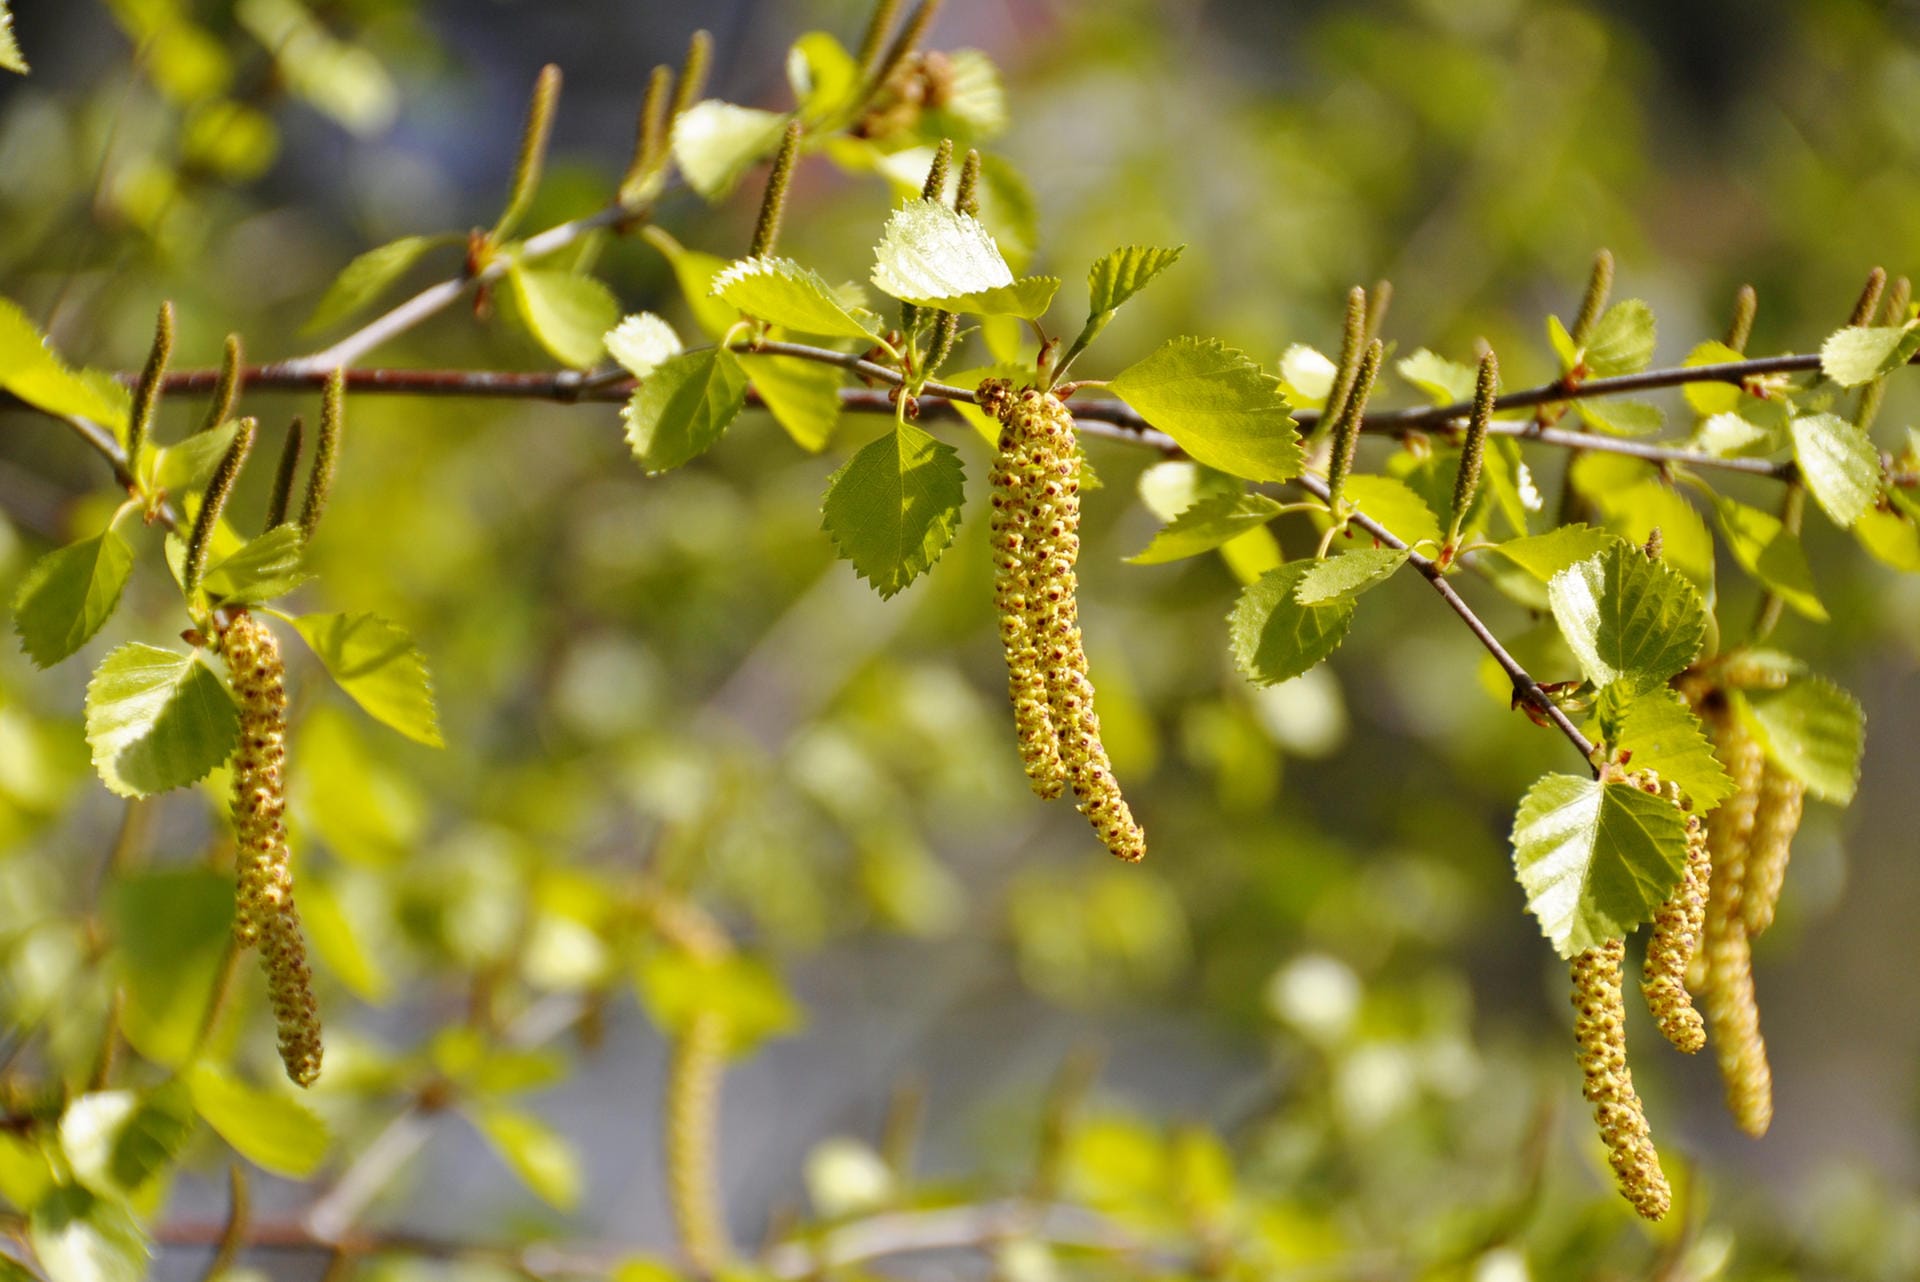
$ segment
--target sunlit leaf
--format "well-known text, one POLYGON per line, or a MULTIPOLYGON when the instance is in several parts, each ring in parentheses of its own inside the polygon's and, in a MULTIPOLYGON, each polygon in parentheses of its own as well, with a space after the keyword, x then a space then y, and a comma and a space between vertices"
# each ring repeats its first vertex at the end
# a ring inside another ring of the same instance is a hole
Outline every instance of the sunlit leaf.
POLYGON ((1858 386, 1884 376, 1906 364, 1920 351, 1920 322, 1909 322, 1899 326, 1850 326, 1833 333, 1822 346, 1820 354, 1822 372, 1844 387, 1858 386))
POLYGON ((738 321, 738 309, 712 293, 712 281, 728 264, 717 256, 683 246, 662 228, 649 224, 642 232, 643 237, 666 257, 686 302, 700 328, 712 338, 719 339, 738 321))
POLYGON ((679 336, 664 319, 651 312, 642 312, 626 317, 603 337, 603 343, 609 355, 636 378, 644 378, 666 360, 681 353, 684 348, 679 336))
POLYGON ((1474 367, 1445 358, 1424 347, 1396 362, 1395 368, 1402 378, 1421 390, 1435 406, 1453 405, 1473 400, 1477 383, 1477 372, 1474 367))
POLYGON ((120 1200, 101 1197, 76 1184, 56 1188, 34 1207, 26 1231, 35 1256, 50 1282, 138 1282, 146 1276, 150 1245, 138 1222, 120 1200))
POLYGON ((712 291, 747 315, 800 333, 878 341, 885 327, 878 315, 863 309, 849 309, 830 285, 815 272, 789 259, 764 257, 736 261, 713 278, 712 291))
POLYGON ((1652 769, 1663 779, 1677 784, 1701 814, 1713 808, 1734 791, 1731 779, 1716 756, 1700 722, 1683 697, 1668 687, 1657 687, 1629 699, 1617 716, 1617 728, 1609 739, 1614 748, 1630 753, 1633 769, 1652 769))
POLYGON ((1199 462, 1254 481, 1286 481, 1299 473, 1304 458, 1287 402, 1279 392, 1279 382, 1238 351, 1214 340, 1176 337, 1111 380, 1111 390, 1199 462))
POLYGON ((774 969, 753 958, 735 955, 719 959, 699 959, 676 949, 654 948, 640 953, 632 974, 640 1003, 654 1023, 670 1035, 682 1034, 703 1013, 723 1017, 732 1054, 743 1054, 765 1040, 797 1029, 802 1021, 801 1011, 774 969))
POLYGON ((95 767, 110 790, 122 796, 144 796, 193 783, 227 760, 238 741, 239 715, 227 688, 196 652, 186 654, 132 642, 110 653, 96 670, 87 690, 86 725, 95 767))
POLYGON ((1706 614, 1700 594, 1685 577, 1621 540, 1608 549, 1554 574, 1547 591, 1554 618, 1586 677, 1598 688, 1617 684, 1622 697, 1653 688, 1687 666, 1699 652, 1706 630, 1706 614))
POLYGON ((312 332, 329 328, 347 319, 371 303, 399 279, 426 253, 445 241, 443 237, 407 236, 360 253, 336 277, 304 326, 305 331, 312 332))
POLYGON ((282 524, 251 540, 207 569, 202 584, 210 598, 232 604, 257 604, 283 595, 313 577, 301 568, 304 555, 304 536, 299 525, 282 524))
POLYGON ((20 74, 28 74, 30 69, 22 53, 12 29, 12 16, 7 0, 0 0, 0 68, 20 74))
POLYGON ((884 597, 891 597, 909 585, 938 559, 951 541, 962 510, 964 471, 956 450, 910 423, 901 423, 860 450, 832 476, 823 504, 824 526, 841 554, 884 597))
POLYGON ((1508 559, 1544 583, 1552 579, 1555 574, 1606 549, 1614 543, 1616 535, 1577 522, 1539 535, 1509 540, 1488 550, 1508 559))
POLYGON ((1811 570, 1799 539, 1774 515, 1725 497, 1717 497, 1715 512, 1730 550, 1744 569, 1796 612, 1817 622, 1826 622, 1830 616, 1818 597, 1811 570))
POLYGON ((291 1178, 303 1178, 313 1173, 324 1159, 330 1141, 326 1125, 308 1106, 282 1089, 262 1089, 245 1084, 207 1062, 199 1062, 184 1074, 196 1111, 237 1152, 262 1169, 291 1178))
POLYGON ((1406 549, 1378 548, 1356 548, 1314 563, 1307 573, 1301 577, 1295 595, 1296 603, 1305 606, 1323 606, 1336 601, 1351 601, 1367 590, 1385 581, 1407 562, 1410 554, 1406 549))
POLYGON ((664 362, 636 389, 623 411, 628 439, 637 460, 647 472, 661 472, 682 465, 706 451, 744 407, 748 382, 738 358, 730 350, 716 347, 684 353, 664 362))
POLYGON ((431 679, 423 656, 404 627, 371 613, 301 615, 293 625, 342 689, 372 717, 416 742, 440 748, 444 743, 438 726, 431 679))
POLYGON ((728 193, 750 166, 771 154, 779 147, 789 116, 711 99, 694 104, 674 121, 671 143, 674 158, 691 188, 711 203, 728 193))
POLYGON ((741 363, 763 404, 797 444, 811 452, 821 451, 832 438, 841 414, 840 388, 846 376, 839 367, 818 361, 783 356, 743 355, 741 363))
POLYGON ((1628 783, 1606 783, 1570 775, 1550 774, 1540 779, 1521 802, 1512 834, 1516 870, 1530 909, 1560 956, 1568 958, 1613 938, 1619 938, 1649 919, 1678 883, 1687 857, 1686 821, 1680 810, 1664 797, 1649 794, 1628 783))
POLYGON ((1231 650, 1241 673, 1256 684, 1269 685, 1301 675, 1328 657, 1343 641, 1351 624, 1356 603, 1350 598, 1338 598, 1325 605, 1302 605, 1295 599, 1302 579, 1315 567, 1312 561, 1286 563, 1262 576, 1242 593, 1229 620, 1231 650))
POLYGON ((1280 512, 1281 505, 1273 499, 1257 494, 1229 493, 1198 501, 1185 508, 1155 536, 1147 548, 1126 560, 1134 564, 1158 564, 1190 557, 1217 548, 1250 530, 1264 525, 1280 512))
POLYGON ((1141 291, 1156 277, 1177 261, 1185 247, 1163 248, 1129 246, 1111 251, 1095 262, 1089 272, 1090 310, 1095 315, 1112 311, 1141 291))
POLYGON ((1845 419, 1829 413, 1798 416, 1790 421, 1790 431, 1796 462, 1810 493, 1836 524, 1847 528, 1873 505, 1881 483, 1880 457, 1865 432, 1845 419))
POLYGON ((50 350, 38 329, 15 303, 0 297, 0 387, 41 410, 57 416, 74 415, 105 425, 123 434, 128 411, 125 394, 107 388, 68 367, 50 350))
POLYGON ((13 600, 13 621, 23 649, 36 665, 45 668, 73 654, 105 624, 117 607, 134 561, 133 547, 111 526, 96 537, 48 553, 37 561, 22 580, 13 600))
POLYGON ((1769 757, 1818 797, 1841 804, 1850 803, 1856 790, 1864 745, 1865 719, 1860 704, 1846 691, 1819 676, 1804 676, 1794 679, 1782 690, 1749 693, 1746 706, 1752 724, 1756 725, 1769 757))
POLYGON ((1437 545, 1441 541, 1442 531, 1438 519, 1426 501, 1405 482, 1391 477, 1372 475, 1353 475, 1346 480, 1344 499, 1360 512, 1412 547, 1427 544, 1437 545))
POLYGON ((570 1141, 544 1122, 528 1113, 490 1104, 474 1112, 474 1123, 507 1165, 541 1199, 562 1212, 571 1211, 578 1205, 584 1178, 579 1155, 570 1141))
POLYGON ((1037 318, 1045 312, 1060 281, 1052 276, 1017 279, 982 222, 934 200, 916 197, 893 212, 875 249, 874 286, 894 299, 947 311, 1037 318))
POLYGON ((1656 338, 1656 323, 1651 308, 1642 300, 1630 299, 1616 303, 1607 309, 1593 326, 1584 348, 1586 366, 1592 377, 1615 377, 1639 372, 1647 367, 1654 353, 1656 338))
POLYGON ((113 968, 127 996, 123 1020, 128 1040, 149 1060, 175 1067, 187 1059, 231 934, 234 892, 232 875, 205 868, 172 868, 126 873, 116 877, 106 902, 114 934, 113 968))
POLYGON ((603 354, 603 336, 615 326, 620 316, 619 302, 605 285, 593 277, 557 270, 527 268, 516 265, 507 273, 506 284, 516 313, 536 340, 559 362, 574 368, 588 368, 603 354))

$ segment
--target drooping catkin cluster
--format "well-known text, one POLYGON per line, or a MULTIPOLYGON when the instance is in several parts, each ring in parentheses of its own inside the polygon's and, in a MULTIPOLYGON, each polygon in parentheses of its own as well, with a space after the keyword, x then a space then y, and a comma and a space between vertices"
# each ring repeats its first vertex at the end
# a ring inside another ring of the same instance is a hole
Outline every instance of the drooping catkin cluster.
MULTIPOLYGON (((1689 967, 1701 943, 1712 868, 1706 826, 1697 815, 1686 815, 1687 862, 1673 894, 1656 910, 1642 972, 1642 994, 1663 1036, 1679 1050, 1691 1054, 1701 1049, 1705 1041, 1703 1022, 1693 1003, 1686 984, 1689 967)), ((1650 771, 1644 773, 1638 785, 1648 792, 1662 792, 1683 809, 1688 808, 1675 783, 1662 786, 1650 771)))
POLYGON ((995 560, 995 592, 1021 754, 1034 792, 1048 800, 1070 786, 1079 807, 1113 855, 1134 862, 1145 856, 1144 836, 1119 790, 1102 738, 1078 619, 1076 566, 1079 547, 1079 488, 1074 426, 1071 414, 1056 396, 1030 387, 1015 394, 1004 382, 982 384, 981 403, 1003 423, 998 454, 991 476, 992 535, 995 560))
POLYGON ((218 641, 241 712, 241 742, 232 762, 233 788, 232 812, 238 840, 235 937, 242 946, 259 946, 278 1034, 279 1051, 289 1077, 298 1085, 309 1086, 318 1076, 322 1058, 321 1029, 294 896, 285 823, 286 789, 285 774, 286 696, 283 665, 277 641, 265 624, 242 612, 228 621, 218 641))
POLYGON ((1659 1221, 1671 1206, 1671 1196, 1626 1059, 1625 1010, 1622 980, 1625 940, 1613 939, 1578 954, 1571 962, 1572 998, 1576 1012, 1575 1035, 1583 1077, 1583 1095, 1594 1106, 1594 1116, 1622 1193, 1641 1216, 1659 1221))
POLYGON ((1754 825, 1747 855, 1746 875, 1741 898, 1742 917, 1749 937, 1762 935, 1773 922, 1791 854, 1791 844, 1802 817, 1806 785, 1769 761, 1763 768, 1755 806, 1754 825))

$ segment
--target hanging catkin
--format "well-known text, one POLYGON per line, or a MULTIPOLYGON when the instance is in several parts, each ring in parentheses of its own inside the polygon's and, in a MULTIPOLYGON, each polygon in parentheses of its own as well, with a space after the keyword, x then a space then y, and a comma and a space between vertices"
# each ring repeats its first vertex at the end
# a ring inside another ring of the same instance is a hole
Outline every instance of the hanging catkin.
MULTIPOLYGON (((1706 826, 1696 814, 1686 817, 1687 861, 1675 891, 1655 912, 1642 973, 1642 993, 1661 1033, 1673 1046, 1691 1055, 1702 1048, 1705 1038, 1701 1016, 1694 1008, 1686 983, 1689 966, 1701 943, 1711 874, 1711 863, 1706 826)), ((1646 792, 1663 792, 1677 805, 1683 805, 1677 786, 1669 782, 1663 787, 1649 770, 1636 781, 1646 792)))
POLYGON ((1708 709, 1707 723, 1717 752, 1734 783, 1735 791, 1714 813, 1708 826, 1712 871, 1706 918, 1700 990, 1728 1107, 1738 1127, 1757 1137, 1768 1130, 1772 1114, 1771 1073, 1761 1032, 1752 975, 1750 946, 1743 908, 1748 863, 1765 764, 1762 748, 1718 695, 1708 709))
POLYGON ((1576 1010, 1575 1036, 1583 1077, 1583 1095, 1594 1106, 1594 1116, 1622 1194, 1642 1217, 1659 1221, 1670 1208, 1671 1196, 1626 1059, 1625 1014, 1621 972, 1625 950, 1624 939, 1614 939, 1578 954, 1571 962, 1573 1004, 1576 1010))
POLYGON ((1003 428, 1001 446, 990 475, 991 534, 994 562, 996 611, 1009 674, 1009 695, 1013 706, 1019 750, 1032 790, 1044 800, 1062 795, 1067 779, 1053 722, 1037 626, 1037 600, 1033 569, 1032 507, 1026 478, 1033 465, 1028 451, 1014 439, 1012 427, 1003 428))
POLYGON ((233 789, 232 808, 237 840, 235 936, 243 946, 259 946, 278 1034, 280 1054, 290 1079, 304 1087, 318 1078, 322 1053, 320 1025, 293 890, 285 823, 286 787, 284 772, 286 695, 283 664, 273 632, 252 616, 242 612, 230 620, 220 634, 219 644, 241 712, 240 743, 232 762, 233 789))
POLYGON ((1772 924, 1785 877, 1793 839, 1801 822, 1806 785, 1769 762, 1763 769, 1755 808, 1754 825, 1749 847, 1741 906, 1748 937, 1759 936, 1772 924))

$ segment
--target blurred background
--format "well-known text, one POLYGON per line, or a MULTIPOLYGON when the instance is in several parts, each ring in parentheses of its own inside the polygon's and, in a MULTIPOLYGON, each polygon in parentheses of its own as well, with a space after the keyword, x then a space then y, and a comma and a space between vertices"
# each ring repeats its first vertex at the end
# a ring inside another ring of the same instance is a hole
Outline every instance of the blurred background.
MULTIPOLYGON (((1375 591, 1331 667, 1263 692, 1232 671, 1223 620, 1239 584, 1218 558, 1129 567, 1159 521, 1133 494, 1150 457, 1095 444, 1081 605, 1115 765, 1150 835, 1145 866, 1114 866, 1069 808, 1034 802, 1011 749, 978 502, 931 577, 884 603, 833 556, 818 519, 827 474, 885 423, 849 415, 817 456, 752 412, 698 465, 654 479, 631 466, 614 407, 359 398, 305 608, 376 610, 408 626, 432 662, 448 750, 415 748, 299 681, 294 773, 302 877, 345 929, 315 927, 333 1070, 316 1095, 350 1155, 394 1116, 393 1088, 435 1027, 480 1003, 503 1027, 583 999, 594 1036, 564 1019, 565 1073, 524 1102, 577 1149, 585 1193, 569 1212, 541 1207, 452 1115, 424 1122, 364 1221, 448 1235, 516 1229, 663 1248, 670 1241, 657 1151, 662 1039, 632 999, 604 907, 641 869, 695 894, 792 990, 791 1024, 728 1078, 722 1162, 734 1234, 750 1244, 781 1218, 856 1205, 866 1145, 902 1079, 925 1087, 923 1180, 970 1189, 1026 1178, 1048 1082, 1089 1047, 1102 1063, 1064 1178, 1088 1199, 1144 1197, 1192 1124, 1217 1132, 1298 1276, 1640 1277, 1663 1246, 1663 1277, 1920 1277, 1920 811, 1920 578, 1894 575, 1816 517, 1807 538, 1832 624, 1787 620, 1780 639, 1866 704, 1866 776, 1850 810, 1812 805, 1757 976, 1779 1107, 1770 1136, 1750 1142, 1725 1119, 1713 1066, 1670 1055, 1635 1011, 1635 1076, 1690 1213, 1644 1231, 1610 1190, 1579 1092, 1562 967, 1525 913, 1505 840, 1515 801, 1541 771, 1572 767, 1564 742, 1514 714, 1474 643, 1410 575, 1375 591)), ((1005 162, 1002 244, 1069 283, 1115 244, 1187 244, 1181 264, 1114 322, 1084 373, 1105 376, 1179 332, 1220 336, 1272 367, 1291 343, 1334 349, 1348 286, 1392 279, 1388 340, 1466 360, 1489 339, 1511 387, 1557 376, 1542 318, 1573 313, 1594 250, 1619 257, 1617 294, 1653 304, 1663 365, 1722 332, 1738 285, 1759 288, 1753 354, 1811 350, 1845 319, 1867 268, 1920 266, 1920 4, 1421 1, 1341 4, 976 0, 946 6, 928 47, 983 49, 1001 70, 1011 126, 981 143, 1005 162)), ((529 230, 597 209, 625 166, 647 70, 678 59, 695 24, 715 33, 714 96, 784 109, 786 46, 814 27, 856 42, 867 10, 854 2, 14 0, 30 78, 0 77, 0 284, 77 364, 138 366, 162 297, 179 309, 178 368, 213 365, 230 328, 258 361, 307 352, 333 338, 301 327, 349 258, 393 237, 489 225, 503 200, 528 87, 545 61, 566 71, 552 164, 529 230)), ((79 724, 86 661, 38 674, 10 645, 0 655, 0 983, 10 1020, 99 1009, 78 922, 122 807, 93 781, 79 724)), ((0 412, 0 589, 116 504, 96 460, 54 424, 0 412)), ((812 161, 798 178, 782 249, 837 280, 862 279, 892 196, 885 182, 812 161)), ((370 362, 541 369, 539 351, 456 307, 370 362)), ((715 209, 681 190, 656 215, 681 242, 729 258, 745 251, 759 182, 715 209)), ((625 309, 687 315, 664 258, 635 237, 607 243, 597 265, 625 309)), ((90 654, 184 626, 154 554, 90 654)), ((204 798, 152 802, 154 864, 202 859, 217 827, 204 798)), ((1467 585, 1542 679, 1574 675, 1527 612, 1467 585)), ((216 1221, 225 1203, 212 1160, 174 1189, 165 1219, 216 1221)), ((1722 554, 1721 619, 1749 619, 1755 589, 1722 554)), ((273 431, 313 399, 259 392, 244 402, 273 431)), ((1909 425, 1920 396, 1896 379, 1883 423, 1909 425)), ((407 277, 419 286, 458 268, 451 248, 407 277)), ((957 432, 976 499, 988 456, 957 432)), ((262 1206, 303 1207, 303 1190, 267 1184, 262 1206)), ((1289 554, 1311 553, 1313 530, 1280 525, 1289 554)), ((1561 461, 1529 455, 1549 494, 1561 461)))

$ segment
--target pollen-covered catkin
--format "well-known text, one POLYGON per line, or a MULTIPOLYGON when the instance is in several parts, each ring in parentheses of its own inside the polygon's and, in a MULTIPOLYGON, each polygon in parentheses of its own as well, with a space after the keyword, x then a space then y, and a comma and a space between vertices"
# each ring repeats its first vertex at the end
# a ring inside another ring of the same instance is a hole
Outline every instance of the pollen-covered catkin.
POLYGON ((1575 1035, 1583 1076, 1583 1095, 1594 1107, 1595 1120, 1623 1195, 1645 1219, 1659 1220, 1667 1213, 1672 1199, 1626 1059, 1625 1012, 1621 973, 1625 950, 1624 939, 1614 939, 1578 954, 1572 961, 1572 999, 1576 1012, 1575 1035))
MULTIPOLYGON (((1678 1049, 1689 1054, 1699 1051, 1705 1043, 1704 1025, 1685 984, 1689 966, 1702 941, 1711 874, 1711 861, 1706 826, 1696 814, 1687 816, 1687 862, 1676 890, 1656 911, 1642 972, 1642 994, 1663 1036, 1678 1049)), ((1668 790, 1678 800, 1677 789, 1669 783, 1668 790)))
POLYGON ((1700 980, 1694 987, 1701 995, 1729 1110, 1740 1129, 1755 1137, 1766 1133, 1772 1117, 1771 1073, 1761 1032, 1751 966, 1751 953, 1743 906, 1748 861, 1765 764, 1762 748, 1731 711, 1721 706, 1706 719, 1718 752, 1737 789, 1712 815, 1708 831, 1712 866, 1700 980))
POLYGON ((1053 723, 1035 621, 1035 585, 1033 580, 1031 506, 1024 477, 1029 461, 1011 426, 1002 430, 1001 448, 990 475, 991 536, 994 564, 995 604, 1009 675, 1009 694, 1013 707, 1020 754, 1033 791, 1044 800, 1061 796, 1067 779, 1053 723))
POLYGON ((238 843, 235 936, 243 946, 259 946, 279 1036, 279 1050, 290 1079, 306 1087, 318 1076, 322 1052, 320 1026, 294 897, 285 824, 285 672, 276 638, 262 622, 243 612, 232 619, 221 632, 219 644, 241 712, 240 743, 232 762, 233 788, 232 810, 238 843))
POLYGON ((1742 914, 1749 937, 1759 936, 1772 924, 1785 877, 1793 839, 1801 822, 1806 785, 1769 762, 1762 772, 1747 860, 1746 876, 1741 899, 1742 914))

